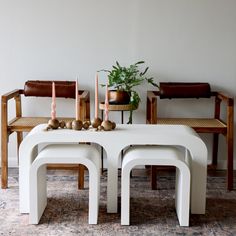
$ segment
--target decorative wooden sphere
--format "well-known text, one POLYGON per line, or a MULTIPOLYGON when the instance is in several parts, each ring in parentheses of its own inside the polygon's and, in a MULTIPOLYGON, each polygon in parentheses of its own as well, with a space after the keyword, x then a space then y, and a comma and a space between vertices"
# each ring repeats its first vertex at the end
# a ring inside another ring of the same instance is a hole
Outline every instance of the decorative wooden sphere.
POLYGON ((49 125, 43 130, 46 131, 48 131, 53 128, 49 125))
POLYGON ((115 129, 116 127, 116 123, 115 122, 111 122, 112 124, 112 129, 115 129))
POLYGON ((80 120, 73 120, 72 123, 72 129, 75 130, 81 130, 83 126, 83 122, 80 120))
POLYGON ((60 123, 60 128, 64 128, 66 124, 65 125, 65 121, 62 120, 60 123))
POLYGON ((90 124, 90 122, 89 121, 85 121, 84 123, 83 121, 83 128, 87 130, 89 128, 90 124))
POLYGON ((98 126, 100 126, 102 122, 102 120, 101 119, 97 117, 98 118, 94 118, 91 123, 91 124, 93 128, 98 128, 98 126))
POLYGON ((103 126, 99 125, 97 128, 98 131, 100 131, 104 130, 103 126))
POLYGON ((69 122, 65 122, 67 123, 65 124, 67 129, 72 129, 72 122, 71 121, 67 121, 69 122))
POLYGON ((112 125, 111 121, 107 120, 108 121, 103 121, 101 125, 103 127, 105 131, 109 131, 112 130, 112 125))
POLYGON ((50 119, 48 122, 48 126, 50 126, 50 128, 54 129, 58 129, 59 128, 59 124, 60 124, 58 120, 56 119, 52 119, 54 120, 50 119))

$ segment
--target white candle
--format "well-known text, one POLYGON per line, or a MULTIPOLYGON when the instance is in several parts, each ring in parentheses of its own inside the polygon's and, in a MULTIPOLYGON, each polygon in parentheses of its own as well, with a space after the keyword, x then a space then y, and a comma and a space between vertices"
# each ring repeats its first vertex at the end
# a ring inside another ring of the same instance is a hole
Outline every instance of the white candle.
POLYGON ((75 97, 76 97, 75 106, 76 116, 76 120, 80 120, 80 98, 78 93, 79 91, 79 90, 78 86, 79 88, 78 83, 78 79, 77 77, 76 82, 75 97))
POLYGON ((52 120, 56 119, 56 93, 55 88, 55 84, 53 81, 52 86, 52 96, 51 111, 51 118, 52 120))
POLYGON ((98 74, 96 74, 95 81, 95 118, 98 118, 98 74))
POLYGON ((109 105, 108 96, 108 84, 106 84, 106 88, 105 101, 105 121, 108 121, 109 105))

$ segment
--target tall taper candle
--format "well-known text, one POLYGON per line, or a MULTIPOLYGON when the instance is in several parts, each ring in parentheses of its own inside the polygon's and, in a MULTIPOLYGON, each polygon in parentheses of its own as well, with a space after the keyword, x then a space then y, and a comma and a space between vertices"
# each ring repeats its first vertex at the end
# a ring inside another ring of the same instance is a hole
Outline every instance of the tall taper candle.
POLYGON ((56 93, 55 88, 55 84, 53 81, 52 86, 52 96, 51 111, 51 119, 54 120, 56 119, 56 93))
POLYGON ((96 74, 95 81, 95 118, 98 118, 98 74, 96 74))
POLYGON ((76 92, 75 90, 76 95, 75 93, 76 100, 75 104, 76 116, 76 120, 80 120, 80 98, 78 92, 78 77, 76 80, 76 90, 75 88, 76 92))
POLYGON ((105 101, 105 121, 108 121, 109 105, 108 96, 108 84, 106 84, 106 88, 105 101))

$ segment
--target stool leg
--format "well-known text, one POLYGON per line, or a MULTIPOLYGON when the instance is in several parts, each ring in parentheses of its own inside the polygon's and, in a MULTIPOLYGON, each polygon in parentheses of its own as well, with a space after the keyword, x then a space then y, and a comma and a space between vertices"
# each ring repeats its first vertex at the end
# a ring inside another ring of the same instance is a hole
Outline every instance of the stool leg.
POLYGON ((122 168, 121 183, 121 225, 129 225, 130 223, 130 174, 131 170, 127 168, 122 168))
POLYGON ((89 173, 89 218, 88 223, 91 224, 97 224, 98 218, 99 201, 100 195, 100 169, 97 170, 96 167, 90 167, 92 166, 88 167, 89 173))
POLYGON ((46 176, 46 165, 43 165, 38 168, 39 169, 31 168, 30 181, 30 202, 29 219, 29 223, 32 224, 38 224, 41 217, 46 207, 47 203, 47 195, 46 176))

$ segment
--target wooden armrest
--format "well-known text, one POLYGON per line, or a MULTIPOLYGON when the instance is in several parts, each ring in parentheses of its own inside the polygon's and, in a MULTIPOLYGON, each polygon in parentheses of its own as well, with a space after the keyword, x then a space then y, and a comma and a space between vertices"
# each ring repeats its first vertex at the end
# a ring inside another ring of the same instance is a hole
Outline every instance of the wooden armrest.
POLYGON ((222 92, 218 92, 214 91, 216 92, 212 92, 212 94, 222 101, 226 102, 228 105, 229 106, 233 106, 234 101, 233 97, 230 96, 222 92))
POLYGON ((158 95, 159 97, 159 91, 147 91, 147 98, 151 101, 153 101, 154 98, 155 100, 158 95))
POLYGON ((11 99, 20 95, 21 94, 23 94, 23 90, 21 89, 16 89, 3 95, 2 96, 2 102, 6 102, 11 99))
POLYGON ((151 124, 155 124, 157 121, 157 101, 158 91, 147 91, 147 105, 146 118, 146 122, 151 124))
POLYGON ((20 117, 21 115, 21 99, 20 95, 23 94, 23 90, 21 89, 16 89, 14 90, 3 95, 2 94, 1 101, 1 109, 2 115, 1 113, 2 121, 2 131, 4 136, 7 132, 8 116, 8 100, 15 98, 16 110, 16 117, 20 117))
POLYGON ((80 96, 80 99, 87 101, 89 101, 89 91, 85 90, 84 90, 80 96))

